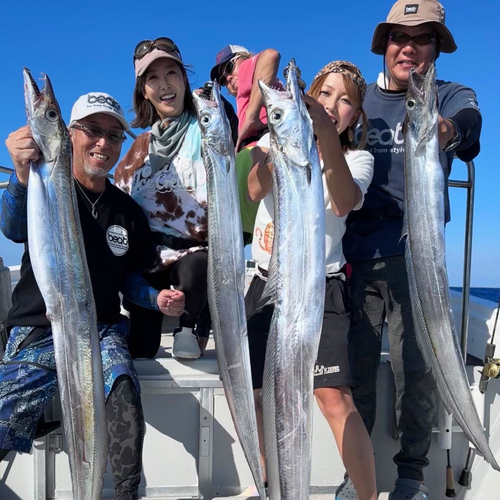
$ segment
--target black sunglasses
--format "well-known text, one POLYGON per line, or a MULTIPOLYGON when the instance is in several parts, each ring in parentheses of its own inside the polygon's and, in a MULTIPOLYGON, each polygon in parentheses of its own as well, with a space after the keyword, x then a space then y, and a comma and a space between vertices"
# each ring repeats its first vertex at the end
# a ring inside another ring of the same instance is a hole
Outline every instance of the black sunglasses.
POLYGON ((166 37, 162 37, 154 40, 155 41, 148 40, 144 40, 138 43, 134 51, 134 60, 140 59, 144 57, 147 53, 151 52, 154 48, 167 52, 171 52, 176 53, 179 59, 182 59, 180 51, 175 43, 170 39, 166 37))
POLYGON ((87 124, 73 123, 70 128, 72 128, 83 131, 89 138, 94 139, 105 137, 108 140, 113 144, 121 144, 126 140, 126 136, 120 132, 114 132, 108 131, 97 125, 93 124, 87 124))
POLYGON ((407 33, 401 32, 391 32, 389 35, 389 40, 399 45, 407 45, 410 41, 414 41, 418 45, 422 46, 431 44, 436 41, 436 35, 432 33, 424 33, 413 36, 408 35, 407 33))
POLYGON ((227 84, 227 76, 231 75, 233 73, 235 66, 235 61, 241 56, 237 55, 236 56, 229 60, 225 65, 220 71, 220 76, 218 80, 219 85, 225 87, 227 84))

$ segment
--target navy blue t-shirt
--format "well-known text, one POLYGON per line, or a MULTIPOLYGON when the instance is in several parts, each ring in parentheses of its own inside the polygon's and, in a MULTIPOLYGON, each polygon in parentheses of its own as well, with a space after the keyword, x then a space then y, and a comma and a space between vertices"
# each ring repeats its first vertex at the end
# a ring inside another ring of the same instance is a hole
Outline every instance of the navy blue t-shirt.
MULTIPOLYGON (((406 92, 389 92, 381 90, 375 82, 368 86, 363 106, 369 120, 366 149, 375 157, 373 179, 364 200, 363 208, 351 214, 346 221, 347 229, 343 239, 344 254, 348 262, 366 259, 370 259, 404 254, 404 243, 401 239, 403 220, 404 180, 404 150, 403 127, 405 116, 405 104, 406 92)), ((467 108, 478 110, 477 98, 473 90, 456 83, 438 80, 438 110, 441 117, 452 119, 460 111, 467 108)), ((440 152, 440 160, 447 178, 450 175, 454 152, 440 152)), ((463 134, 477 134, 476 147, 479 140, 480 129, 476 131, 459 131, 463 134)), ((446 191, 446 220, 449 221, 449 207, 448 194, 446 191)))

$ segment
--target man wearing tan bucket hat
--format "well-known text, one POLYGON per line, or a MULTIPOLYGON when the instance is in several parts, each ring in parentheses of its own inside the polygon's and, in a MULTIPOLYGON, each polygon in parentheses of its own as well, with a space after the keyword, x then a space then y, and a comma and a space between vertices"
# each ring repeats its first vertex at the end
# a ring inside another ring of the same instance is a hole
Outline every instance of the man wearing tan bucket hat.
MULTIPOLYGON (((400 451, 394 458, 399 474, 390 500, 430 500, 429 492, 424 483, 423 469, 429 464, 427 458, 436 411, 436 399, 434 381, 426 368, 415 338, 404 256, 405 241, 401 241, 403 218, 404 180, 403 124, 405 115, 405 99, 411 67, 421 74, 443 53, 453 53, 457 48, 453 36, 445 24, 445 10, 436 0, 398 0, 391 9, 386 21, 377 25, 372 40, 372 52, 383 56, 384 70, 377 82, 368 86, 363 106, 370 121, 366 147, 375 157, 374 176, 361 209, 350 214, 343 242, 344 254, 351 265, 352 317, 350 340, 354 353, 353 372, 357 385, 353 390, 354 401, 369 431, 374 427, 376 406, 376 375, 380 358, 382 326, 386 318, 389 325, 389 343, 396 390, 396 416, 401 445, 400 451)), ((466 161, 473 159, 479 152, 481 117, 474 91, 457 83, 438 80, 440 162, 449 175, 454 154, 466 161)), ((347 477, 337 492, 337 500, 358 498, 347 477)), ((449 221, 449 206, 446 196, 446 214, 449 221)))

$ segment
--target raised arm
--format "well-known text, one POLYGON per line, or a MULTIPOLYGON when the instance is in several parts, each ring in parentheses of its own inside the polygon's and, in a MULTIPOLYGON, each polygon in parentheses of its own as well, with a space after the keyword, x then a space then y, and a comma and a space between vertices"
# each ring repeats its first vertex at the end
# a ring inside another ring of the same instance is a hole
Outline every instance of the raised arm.
POLYGON ((259 54, 255 67, 253 76, 251 93, 244 123, 241 126, 238 139, 237 150, 239 149, 239 145, 242 140, 251 135, 265 126, 261 121, 259 117, 263 104, 263 99, 257 82, 261 80, 268 85, 272 84, 275 80, 277 76, 281 55, 274 49, 267 49, 259 54))
POLYGON ((314 131, 318 139, 319 146, 323 160, 325 177, 333 212, 339 217, 347 215, 361 200, 363 196, 359 187, 354 181, 346 160, 335 125, 327 114, 322 105, 308 95, 304 95, 304 100, 308 106, 310 115, 313 121, 314 131))

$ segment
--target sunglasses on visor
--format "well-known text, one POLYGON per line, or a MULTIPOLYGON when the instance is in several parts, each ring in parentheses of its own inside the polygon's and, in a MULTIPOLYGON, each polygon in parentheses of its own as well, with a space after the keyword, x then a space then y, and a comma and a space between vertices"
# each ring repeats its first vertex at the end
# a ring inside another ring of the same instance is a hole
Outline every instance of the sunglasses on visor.
POLYGON ((180 51, 175 43, 170 39, 165 37, 161 37, 154 40, 155 41, 148 40, 144 40, 138 43, 134 51, 134 61, 142 58, 154 49, 162 50, 166 52, 175 53, 181 60, 181 55, 180 51))
POLYGON ((436 35, 432 33, 423 33, 413 36, 408 35, 407 33, 394 31, 389 34, 389 39, 390 41, 399 45, 405 45, 412 41, 416 44, 421 46, 426 45, 433 44, 436 40, 436 35))

